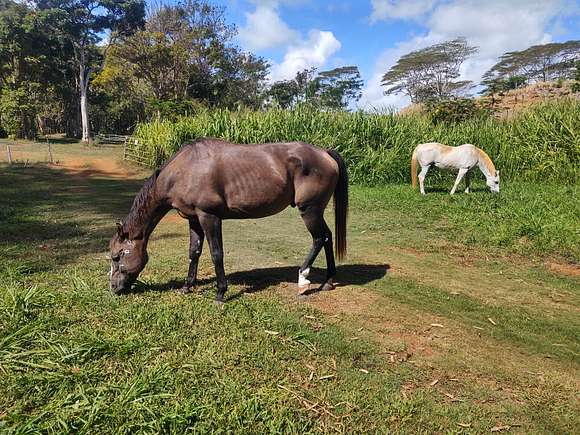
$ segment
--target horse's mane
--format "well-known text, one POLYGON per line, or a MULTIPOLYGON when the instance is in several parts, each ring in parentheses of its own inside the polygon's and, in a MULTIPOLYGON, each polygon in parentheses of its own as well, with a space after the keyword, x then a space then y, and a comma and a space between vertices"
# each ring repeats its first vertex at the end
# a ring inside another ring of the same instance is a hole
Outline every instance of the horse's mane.
POLYGON ((477 148, 479 154, 485 165, 490 173, 491 176, 496 176, 496 169, 494 163, 486 152, 479 148, 477 148))
POLYGON ((155 187, 158 176, 161 170, 157 169, 146 181, 137 195, 134 200, 129 213, 123 222, 123 232, 128 234, 130 239, 136 238, 138 232, 139 232, 143 229, 146 219, 150 216, 152 203, 155 202, 155 187))
POLYGON ((123 222, 123 232, 129 235, 130 240, 137 237, 138 233, 142 231, 147 219, 151 218, 152 209, 156 202, 155 189, 156 183, 160 173, 185 149, 193 145, 193 143, 182 145, 178 151, 171 157, 147 179, 134 200, 129 213, 123 222))

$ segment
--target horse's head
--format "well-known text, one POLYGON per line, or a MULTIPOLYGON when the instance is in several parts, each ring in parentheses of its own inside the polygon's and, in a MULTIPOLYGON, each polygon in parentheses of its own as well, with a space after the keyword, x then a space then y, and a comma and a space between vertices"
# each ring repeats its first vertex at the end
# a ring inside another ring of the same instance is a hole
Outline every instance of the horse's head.
POLYGON ((487 185, 490 189, 492 193, 499 193, 500 189, 500 179, 499 170, 497 170, 495 176, 491 176, 491 175, 487 177, 487 185))
POLYGON ((148 260, 148 256, 145 247, 144 241, 140 239, 131 240, 123 228, 123 224, 117 223, 117 233, 111 238, 110 245, 111 269, 109 274, 110 282, 110 287, 113 293, 118 294, 129 290, 138 277, 140 273, 144 268, 148 260))

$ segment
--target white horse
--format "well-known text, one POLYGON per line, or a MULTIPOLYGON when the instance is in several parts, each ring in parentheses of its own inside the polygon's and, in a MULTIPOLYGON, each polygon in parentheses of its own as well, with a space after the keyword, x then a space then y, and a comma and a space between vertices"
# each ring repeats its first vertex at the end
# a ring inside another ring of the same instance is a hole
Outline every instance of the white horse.
POLYGON ((492 161, 488 155, 482 150, 471 144, 466 144, 455 147, 448 146, 438 143, 425 143, 417 146, 412 154, 411 165, 412 186, 415 188, 417 179, 417 164, 421 165, 421 171, 418 176, 421 194, 425 194, 424 187, 424 181, 430 167, 434 166, 448 170, 459 171, 456 180, 450 194, 454 194, 461 180, 465 175, 466 183, 465 193, 470 193, 470 181, 471 170, 477 165, 486 178, 486 183, 492 193, 499 193, 499 170, 496 170, 492 161))

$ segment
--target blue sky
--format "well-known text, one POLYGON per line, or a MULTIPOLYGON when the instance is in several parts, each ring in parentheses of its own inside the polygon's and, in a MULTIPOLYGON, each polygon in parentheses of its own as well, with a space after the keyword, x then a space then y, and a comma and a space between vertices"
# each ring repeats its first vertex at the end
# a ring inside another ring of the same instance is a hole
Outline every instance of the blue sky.
POLYGON ((239 30, 238 45, 267 59, 272 63, 271 80, 291 78, 299 70, 309 66, 324 69, 344 65, 358 65, 365 82, 363 97, 357 106, 365 109, 392 106, 401 107, 409 103, 404 96, 383 96, 379 78, 397 61, 401 54, 459 36, 465 36, 471 44, 479 47, 479 52, 463 66, 463 77, 477 82, 485 71, 494 64, 498 56, 507 51, 520 50, 535 44, 580 38, 580 0, 350 0, 213 0, 226 7, 229 21, 236 24, 239 30))

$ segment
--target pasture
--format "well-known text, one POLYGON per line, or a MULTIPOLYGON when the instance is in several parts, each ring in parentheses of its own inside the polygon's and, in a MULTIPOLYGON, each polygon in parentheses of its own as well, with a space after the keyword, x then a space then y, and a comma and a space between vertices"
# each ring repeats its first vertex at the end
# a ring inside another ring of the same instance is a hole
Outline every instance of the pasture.
MULTIPOLYGON (((312 241, 294 208, 268 219, 224 222, 225 263, 230 287, 223 309, 213 305, 216 284, 207 245, 200 262, 198 291, 185 296, 176 293, 187 273, 187 224, 175 214, 167 215, 151 238, 149 262, 134 293, 117 298, 108 289, 107 245, 117 219, 124 217, 147 172, 118 163, 119 151, 80 148, 77 144, 54 145, 57 165, 0 165, 0 433, 117 433, 204 432, 303 433, 307 432, 482 433, 571 433, 579 426, 578 397, 580 371, 579 186, 506 182, 500 195, 492 196, 478 177, 471 195, 448 196, 451 177, 427 182, 428 195, 423 197, 406 185, 351 188, 348 260, 338 267, 337 289, 301 299, 296 296, 296 273, 312 241)), ((314 270, 313 283, 322 280, 323 274, 314 270)))

